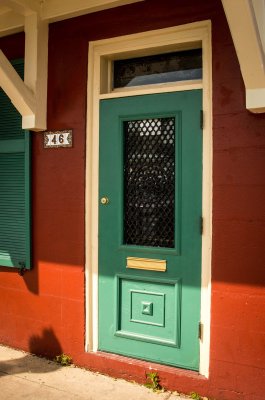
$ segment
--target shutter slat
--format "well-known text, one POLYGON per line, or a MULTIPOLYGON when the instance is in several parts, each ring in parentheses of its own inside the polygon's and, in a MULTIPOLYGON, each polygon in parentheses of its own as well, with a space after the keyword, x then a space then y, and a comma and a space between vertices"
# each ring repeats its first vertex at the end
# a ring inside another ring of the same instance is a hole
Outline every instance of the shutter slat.
MULTIPOLYGON (((20 267, 19 262, 26 263, 26 268, 30 268, 30 254, 29 247, 30 243, 29 214, 29 205, 25 198, 29 198, 29 132, 21 130, 22 122, 21 117, 5 93, 0 88, 0 265, 11 267, 20 267)), ((22 78, 24 67, 22 61, 12 64, 22 78)))
POLYGON ((0 251, 7 256, 9 253, 9 258, 11 262, 20 258, 26 258, 25 241, 25 214, 23 211, 25 199, 24 196, 25 177, 24 170, 24 154, 12 154, 10 158, 9 153, 1 153, 0 156, 1 161, 0 165, 1 169, 5 167, 5 173, 0 173, 1 202, 5 203, 1 209, 0 214, 0 251), (17 198, 17 203, 12 202, 12 198, 17 198))

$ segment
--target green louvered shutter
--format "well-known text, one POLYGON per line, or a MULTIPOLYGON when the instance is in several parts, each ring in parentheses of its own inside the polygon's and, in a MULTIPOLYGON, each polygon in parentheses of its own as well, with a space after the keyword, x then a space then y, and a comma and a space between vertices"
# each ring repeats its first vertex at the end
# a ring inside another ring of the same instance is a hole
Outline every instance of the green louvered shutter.
MULTIPOLYGON (((29 132, 21 129, 22 124, 21 117, 3 90, 0 87, 0 266, 3 266, 29 269, 31 267, 30 246, 30 139, 29 132)), ((24 65, 22 60, 11 62, 18 73, 22 78, 24 71, 24 65)))

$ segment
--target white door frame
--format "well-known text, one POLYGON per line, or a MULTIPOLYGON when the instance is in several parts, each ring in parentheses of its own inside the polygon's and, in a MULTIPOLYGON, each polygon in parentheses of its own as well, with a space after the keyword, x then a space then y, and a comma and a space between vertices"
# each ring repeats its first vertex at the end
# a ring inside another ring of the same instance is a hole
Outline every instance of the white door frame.
POLYGON ((211 283, 212 216, 212 68, 211 45, 211 21, 202 21, 195 23, 130 35, 96 41, 89 43, 87 101, 87 130, 86 153, 86 187, 85 220, 86 234, 85 244, 86 258, 86 267, 85 271, 86 283, 86 351, 97 351, 98 347, 98 179, 99 157, 99 103, 101 99, 175 91, 191 90, 201 88, 203 92, 203 109, 204 115, 203 138, 203 154, 202 207, 203 223, 202 246, 201 309, 201 321, 203 329, 203 334, 200 343, 200 362, 199 373, 207 377, 209 373, 210 329, 211 283), (203 78, 199 81, 192 81, 136 87, 128 89, 112 90, 112 61, 116 59, 122 59, 194 48, 202 47, 203 61, 203 78))

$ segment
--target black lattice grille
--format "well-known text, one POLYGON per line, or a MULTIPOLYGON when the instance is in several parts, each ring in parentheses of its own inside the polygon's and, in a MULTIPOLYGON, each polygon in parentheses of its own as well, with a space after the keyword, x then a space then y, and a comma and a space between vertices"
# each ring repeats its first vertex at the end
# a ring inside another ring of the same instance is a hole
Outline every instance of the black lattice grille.
POLYGON ((174 216, 175 190, 175 117, 168 118, 157 118, 124 122, 124 244, 171 248, 174 247, 174 230, 175 220, 174 216))

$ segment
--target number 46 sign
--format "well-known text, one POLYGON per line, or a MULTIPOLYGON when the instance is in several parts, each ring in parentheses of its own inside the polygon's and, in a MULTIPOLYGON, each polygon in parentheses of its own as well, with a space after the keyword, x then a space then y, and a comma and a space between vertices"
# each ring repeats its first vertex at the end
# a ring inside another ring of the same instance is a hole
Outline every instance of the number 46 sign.
POLYGON ((64 130, 60 131, 50 131, 44 132, 44 148, 51 148, 68 147, 72 147, 72 130, 64 130))

